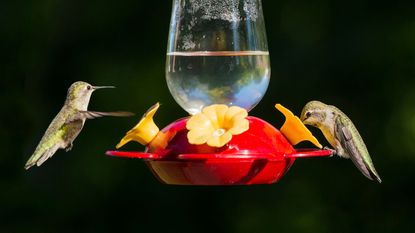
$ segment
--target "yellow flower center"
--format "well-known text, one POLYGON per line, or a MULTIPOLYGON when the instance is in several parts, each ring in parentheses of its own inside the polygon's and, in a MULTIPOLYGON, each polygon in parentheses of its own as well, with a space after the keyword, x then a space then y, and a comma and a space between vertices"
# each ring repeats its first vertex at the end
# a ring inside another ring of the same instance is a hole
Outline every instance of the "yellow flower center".
POLYGON ((213 133, 212 136, 215 137, 219 137, 223 135, 226 131, 225 129, 219 128, 220 129, 216 129, 213 133))

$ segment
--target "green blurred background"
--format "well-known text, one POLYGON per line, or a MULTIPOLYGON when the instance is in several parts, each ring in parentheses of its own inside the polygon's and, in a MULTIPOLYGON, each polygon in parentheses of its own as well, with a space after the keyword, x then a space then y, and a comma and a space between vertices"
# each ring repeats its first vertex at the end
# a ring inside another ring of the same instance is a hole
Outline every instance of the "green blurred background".
MULTIPOLYGON (((299 114, 304 103, 313 99, 336 105, 349 115, 361 132, 383 181, 381 185, 366 179, 354 166, 351 161, 338 158, 299 159, 279 183, 268 185, 224 187, 187 187, 163 185, 154 178, 142 161, 112 158, 104 155, 105 149, 111 149, 147 108, 158 101, 163 104, 156 117, 158 125, 163 126, 186 114, 170 96, 164 77, 165 54, 172 1, 158 0, 147 1, 133 0, 101 1, 60 0, 6 1, 0 2, 0 91, 1 115, 0 141, 2 152, 0 156, 0 232, 265 232, 408 232, 415 227, 414 195, 415 133, 415 1, 360 0, 340 1, 318 0, 264 0, 263 4, 272 66, 272 78, 267 94, 251 113, 279 126, 284 118, 272 107, 277 101, 299 114), (93 95, 89 109, 104 111, 128 110, 138 113, 135 118, 105 118, 88 121, 70 153, 59 151, 41 167, 25 171, 23 167, 49 123, 62 106, 68 86, 79 79, 98 85, 116 85, 117 89, 99 91, 93 95)), ((322 143, 328 145, 318 130, 312 130, 322 143)), ((130 144, 127 149, 144 150, 139 144, 130 144)))

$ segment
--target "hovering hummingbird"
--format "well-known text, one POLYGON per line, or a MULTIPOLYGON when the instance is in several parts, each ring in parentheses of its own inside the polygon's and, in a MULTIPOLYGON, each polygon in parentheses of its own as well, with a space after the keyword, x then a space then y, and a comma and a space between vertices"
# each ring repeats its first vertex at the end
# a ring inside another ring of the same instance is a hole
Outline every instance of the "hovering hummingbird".
POLYGON ((112 86, 93 86, 85 82, 79 81, 73 83, 68 90, 66 100, 63 107, 50 124, 34 152, 25 165, 25 170, 35 165, 39 166, 49 158, 53 156, 58 149, 66 149, 66 151, 71 150, 74 141, 82 129, 86 119, 91 119, 104 116, 130 116, 135 114, 128 112, 104 112, 88 111, 87 109, 92 92, 98 89, 109 88, 116 88, 112 86))
POLYGON ((349 118, 340 110, 334 106, 325 104, 318 101, 309 101, 304 107, 301 114, 301 119, 305 125, 306 124, 319 128, 327 140, 334 148, 334 152, 339 156, 345 158, 350 158, 358 169, 368 178, 371 180, 375 179, 381 184, 381 179, 376 171, 365 144, 357 129, 349 118))

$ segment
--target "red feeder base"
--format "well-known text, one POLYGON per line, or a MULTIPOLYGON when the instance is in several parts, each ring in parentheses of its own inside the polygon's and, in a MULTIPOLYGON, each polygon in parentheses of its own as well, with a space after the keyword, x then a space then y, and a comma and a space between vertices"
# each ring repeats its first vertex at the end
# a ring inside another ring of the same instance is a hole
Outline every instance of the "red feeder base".
POLYGON ((119 157, 139 158, 144 160, 152 172, 162 183, 180 185, 235 185, 268 184, 277 182, 289 169, 297 158, 331 156, 331 150, 323 150, 307 149, 295 150, 283 135, 270 124, 256 117, 248 117, 250 124, 249 130, 239 135, 235 135, 228 144, 220 148, 215 148, 204 145, 193 145, 188 143, 187 136, 186 122, 188 118, 180 119, 166 127, 161 131, 154 141, 158 143, 157 145, 150 144, 145 152, 107 151, 107 155, 119 157))

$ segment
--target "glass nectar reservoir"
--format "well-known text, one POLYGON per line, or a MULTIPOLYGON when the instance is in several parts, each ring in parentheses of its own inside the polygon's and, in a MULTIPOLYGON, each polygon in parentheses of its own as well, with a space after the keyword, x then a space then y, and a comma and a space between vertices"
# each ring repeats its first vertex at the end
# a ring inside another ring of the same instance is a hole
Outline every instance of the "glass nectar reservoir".
POLYGON ((168 41, 166 68, 166 80, 170 91, 177 103, 190 114, 197 114, 203 107, 213 104, 225 104, 229 106, 235 105, 250 110, 261 100, 267 89, 270 78, 270 65, 266 34, 261 4, 261 0, 173 0, 173 6, 168 41))

